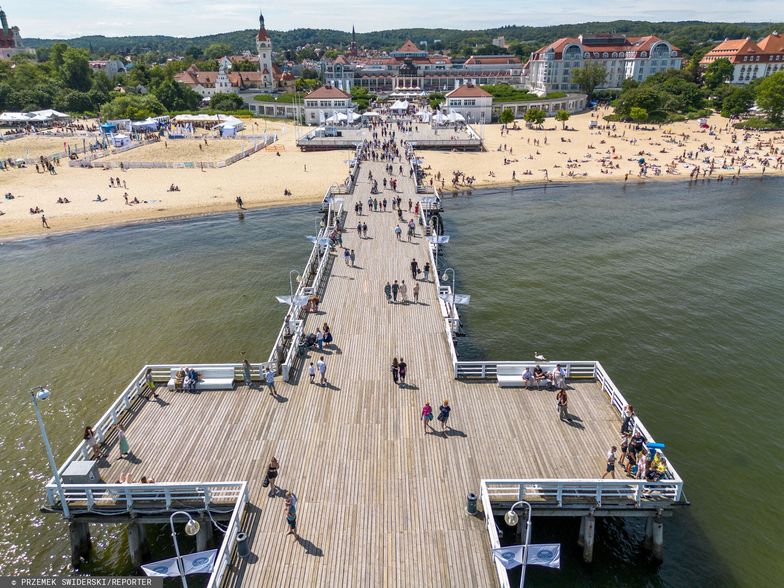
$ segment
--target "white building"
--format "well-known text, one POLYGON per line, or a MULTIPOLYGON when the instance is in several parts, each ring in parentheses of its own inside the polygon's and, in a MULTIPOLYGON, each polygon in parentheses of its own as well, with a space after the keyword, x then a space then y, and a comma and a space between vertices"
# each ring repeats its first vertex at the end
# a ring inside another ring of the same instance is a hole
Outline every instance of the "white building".
POLYGON ((260 27, 256 39, 256 45, 259 58, 259 68, 261 75, 260 88, 265 91, 271 91, 275 88, 274 73, 274 69, 272 59, 272 42, 266 30, 264 20, 263 14, 260 12, 259 22, 260 20, 260 27))
POLYGON ((337 113, 347 114, 353 111, 354 105, 351 101, 351 95, 337 88, 329 86, 324 86, 313 91, 304 98, 304 104, 305 122, 308 124, 321 124, 326 119, 337 113))
POLYGON ((465 118, 466 122, 480 122, 489 123, 491 120, 493 99, 492 95, 480 87, 472 84, 467 84, 461 86, 445 95, 446 100, 445 104, 448 111, 458 112, 465 118))
POLYGON ((93 60, 89 61, 90 68, 94 71, 101 71, 105 73, 107 77, 111 80, 119 73, 125 73, 126 71, 125 64, 119 60, 93 60))
POLYGON ((581 35, 577 38, 561 38, 533 53, 528 63, 526 86, 536 92, 569 91, 579 90, 578 85, 572 82, 571 71, 591 62, 603 64, 607 72, 606 82, 597 88, 620 88, 625 79, 633 79, 640 82, 657 73, 672 69, 680 69, 682 65, 682 55, 680 49, 655 36, 633 37, 618 35, 603 34, 589 37, 581 35))
POLYGON ((756 43, 749 38, 736 40, 726 39, 706 54, 700 62, 701 67, 706 67, 718 59, 727 59, 733 66, 733 76, 729 83, 740 84, 747 84, 756 79, 766 77, 776 72, 784 70, 784 36, 775 31, 756 43))

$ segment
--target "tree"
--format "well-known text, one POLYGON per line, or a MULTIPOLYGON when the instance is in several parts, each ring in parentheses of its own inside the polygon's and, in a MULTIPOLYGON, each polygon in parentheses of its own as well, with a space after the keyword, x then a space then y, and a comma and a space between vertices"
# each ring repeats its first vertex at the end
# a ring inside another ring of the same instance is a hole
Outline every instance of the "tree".
POLYGON ((727 58, 720 58, 709 64, 703 75, 703 81, 705 86, 711 90, 731 80, 733 76, 734 67, 727 58))
POLYGON ((636 122, 645 122, 648 118, 648 112, 645 108, 639 107, 632 107, 630 113, 630 117, 636 122))
POLYGON ((241 109, 244 103, 241 97, 233 93, 217 93, 211 97, 209 105, 210 109, 213 110, 232 111, 241 109))
POLYGON ((208 46, 204 52, 204 56, 208 59, 218 59, 224 56, 232 54, 232 49, 228 44, 224 43, 213 43, 208 46))
POLYGON ((199 59, 203 57, 204 53, 202 49, 197 46, 190 46, 185 50, 184 54, 195 59, 199 59))
POLYGON ((50 48, 49 55, 49 61, 54 70, 59 70, 63 63, 63 56, 64 52, 69 48, 65 43, 56 43, 50 48))
POLYGON ((508 124, 514 121, 514 113, 511 108, 504 108, 500 114, 499 118, 499 122, 503 124, 508 124))
POLYGON ((62 64, 59 69, 60 78, 65 86, 71 89, 86 92, 92 87, 92 71, 89 65, 87 50, 71 48, 67 48, 62 55, 62 64))
POLYGON ((197 109, 201 102, 201 96, 196 92, 184 84, 171 80, 167 80, 158 86, 154 93, 158 100, 170 111, 180 111, 197 109))
POLYGON ((784 71, 778 71, 761 81, 757 87, 756 94, 756 101, 758 106, 767 112, 769 121, 777 125, 781 124, 784 111, 784 71))
POLYGON ((438 92, 434 92, 429 94, 428 98, 429 106, 433 109, 438 109, 439 105, 445 102, 445 94, 438 92))
POLYGON ((167 111, 154 95, 121 94, 109 102, 102 105, 101 110, 101 117, 105 119, 121 119, 142 120, 150 117, 162 115, 167 111))
POLYGON ((572 82, 576 84, 591 98, 595 89, 606 81, 607 73, 605 66, 597 62, 590 61, 580 68, 575 68, 571 70, 571 76, 572 82))
POLYGON ((562 122, 562 128, 566 129, 565 128, 565 124, 567 120, 571 117, 568 111, 561 109, 563 110, 558 110, 555 115, 555 119, 558 121, 562 122))
POLYGON ((57 110, 75 113, 82 113, 93 110, 94 106, 90 94, 76 90, 63 90, 54 98, 53 107, 57 110))
POLYGON ((524 119, 527 122, 534 125, 541 126, 546 118, 546 114, 544 110, 537 108, 530 108, 525 112, 524 119))
POLYGON ((750 110, 754 103, 754 94, 749 88, 741 86, 739 87, 732 87, 722 101, 720 109, 721 115, 727 118, 744 114, 750 110))

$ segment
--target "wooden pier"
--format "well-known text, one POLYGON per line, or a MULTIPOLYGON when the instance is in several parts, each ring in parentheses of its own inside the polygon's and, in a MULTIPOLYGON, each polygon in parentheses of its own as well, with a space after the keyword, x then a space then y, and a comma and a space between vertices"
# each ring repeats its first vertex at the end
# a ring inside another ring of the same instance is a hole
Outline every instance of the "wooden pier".
MULTIPOLYGON (((345 189, 327 194, 324 235, 339 220, 344 223, 343 245, 356 253, 355 265, 345 264, 340 247, 334 253, 316 243, 297 294, 321 296, 318 313, 292 307, 267 364, 279 371, 276 398, 261 384, 255 363, 252 386, 243 385, 241 366, 235 366, 235 388, 189 393, 166 390, 171 366, 152 366, 161 401, 142 399, 142 369, 96 427, 111 448, 108 460, 98 461, 102 483, 65 485, 76 543, 75 560, 83 553, 83 525, 107 521, 160 522, 162 515, 181 507, 203 516, 206 509, 230 524, 209 587, 272 586, 477 586, 506 585, 489 549, 498 539, 490 512, 501 513, 516 499, 530 500, 537 516, 566 515, 584 517, 580 540, 592 544, 594 516, 645 516, 657 521, 682 500, 682 482, 671 465, 666 480, 656 484, 624 479, 600 480, 609 446, 619 444, 620 415, 625 399, 598 362, 561 362, 568 368, 569 412, 577 418, 570 424, 558 420, 553 391, 498 387, 499 362, 459 362, 451 336, 460 318, 450 302, 451 290, 433 270, 428 281, 412 279, 410 261, 437 263, 436 246, 429 243, 408 202, 433 201, 434 195, 420 193, 406 163, 395 194, 387 189, 378 198, 401 195, 404 221, 415 218, 416 237, 396 239, 397 211, 368 212, 369 172, 379 180, 385 176, 383 163, 356 163, 345 189), (261 483, 272 455, 280 461, 279 487, 297 494, 300 541, 288 536, 283 498, 270 498, 261 483), (419 411, 429 401, 436 411, 445 398, 453 408, 448 429, 424 431, 419 411), (335 342, 299 357, 296 344, 327 321, 335 342), (396 280, 407 283, 409 303, 388 304, 383 284, 396 280), (309 383, 306 367, 323 355, 328 366, 326 387, 309 383), (115 430, 123 422, 136 459, 119 459, 115 430), (390 368, 393 357, 405 358, 409 370, 405 387, 393 384, 390 368), (252 556, 242 559, 233 550, 238 531, 246 532, 252 556), (125 474, 153 477, 155 484, 111 484, 125 474), (466 514, 466 495, 481 492, 479 517, 466 514), (358 221, 368 224, 368 238, 360 238, 355 228, 358 221), (414 282, 420 285, 419 304, 411 303, 414 282), (353 212, 356 201, 365 203, 362 217, 353 212)), ((47 486, 48 510, 58 512, 61 505, 53 482, 47 486)), ((63 466, 90 458, 89 448, 82 443, 63 466)), ((653 437, 637 422, 649 442, 653 437)))

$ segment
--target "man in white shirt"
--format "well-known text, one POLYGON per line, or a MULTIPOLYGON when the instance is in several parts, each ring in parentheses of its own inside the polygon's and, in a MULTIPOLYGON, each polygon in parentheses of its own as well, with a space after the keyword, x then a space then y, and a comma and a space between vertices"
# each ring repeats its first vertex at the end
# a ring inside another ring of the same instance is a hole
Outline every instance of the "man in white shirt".
POLYGON ((323 356, 317 361, 317 366, 320 376, 320 383, 323 387, 327 384, 326 373, 327 367, 323 356))
POLYGON ((530 367, 526 367, 526 368, 522 376, 525 387, 529 389, 536 384, 536 382, 532 371, 530 367))

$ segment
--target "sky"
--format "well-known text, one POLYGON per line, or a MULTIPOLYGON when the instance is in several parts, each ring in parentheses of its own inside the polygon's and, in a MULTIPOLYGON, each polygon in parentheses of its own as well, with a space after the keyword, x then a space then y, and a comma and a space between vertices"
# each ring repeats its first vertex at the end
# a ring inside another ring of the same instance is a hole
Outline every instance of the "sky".
POLYGON ((526 0, 351 0, 277 0, 273 2, 232 0, 0 0, 11 26, 19 26, 22 37, 65 38, 97 34, 116 36, 158 34, 191 37, 258 27, 258 11, 263 9, 268 29, 285 30, 296 28, 329 28, 349 31, 354 24, 358 32, 412 27, 478 29, 507 25, 548 25, 623 19, 656 21, 689 20, 765 22, 784 18, 780 1, 766 0, 659 0, 652 2, 621 0, 561 0, 556 3, 526 0))

